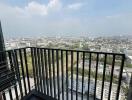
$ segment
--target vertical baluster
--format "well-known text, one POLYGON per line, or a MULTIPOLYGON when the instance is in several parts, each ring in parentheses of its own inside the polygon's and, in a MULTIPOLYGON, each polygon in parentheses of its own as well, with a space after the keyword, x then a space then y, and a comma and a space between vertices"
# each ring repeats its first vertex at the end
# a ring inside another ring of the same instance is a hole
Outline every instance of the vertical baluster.
POLYGON ((88 77, 88 89, 87 100, 89 100, 89 94, 90 88, 91 84, 90 86, 91 82, 90 81, 91 69, 91 53, 89 53, 89 64, 88 68, 89 66, 88 77))
POLYGON ((10 88, 8 90, 9 92, 10 100, 13 100, 12 92, 10 88))
POLYGON ((29 92, 31 91, 30 85, 29 74, 28 66, 27 59, 27 55, 26 48, 24 48, 24 57, 26 70, 27 81, 29 92))
POLYGON ((24 71, 23 60, 22 51, 23 50, 19 49, 20 61, 21 65, 22 75, 24 86, 25 93, 27 96, 27 90, 26 86, 25 75, 24 71))
POLYGON ((49 95, 49 84, 48 80, 49 82, 48 78, 48 74, 47 63, 47 56, 46 49, 44 49, 44 53, 45 61, 45 67, 46 75, 46 79, 47 91, 47 95, 49 95))
MULTIPOLYGON (((11 51, 9 51, 8 54, 10 62, 11 70, 13 72, 14 72, 13 67, 13 63, 12 65, 13 61, 12 63, 11 51)), ((12 91, 10 87, 8 90, 9 92, 10 100, 13 100, 12 91)), ((7 63, 8 65, 8 62, 7 63)))
POLYGON ((83 52, 83 57, 82 68, 83 66, 82 71, 82 92, 81 99, 83 100, 83 93, 84 81, 84 71, 85 59, 85 52, 83 52))
POLYGON ((69 86, 68 79, 68 51, 66 51, 66 99, 68 100, 69 99, 68 90, 68 84, 69 86))
POLYGON ((5 92, 2 93, 3 100, 7 100, 5 94, 5 92))
POLYGON ((52 61, 53 73, 53 83, 54 87, 53 85, 54 89, 54 97, 56 100, 56 87, 55 74, 55 68, 54 55, 54 50, 52 50, 52 61))
POLYGON ((61 66, 62 78, 62 100, 64 100, 64 69, 63 66, 64 68, 63 61, 63 51, 61 49, 61 66))
POLYGON ((34 48, 34 56, 35 60, 34 58, 35 64, 35 70, 36 74, 35 72, 36 76, 36 77, 37 82, 36 80, 37 85, 36 83, 37 87, 37 91, 41 90, 40 89, 39 82, 39 80, 38 67, 37 54, 37 48, 34 48))
POLYGON ((73 51, 71 51, 71 100, 73 100, 73 51))
POLYGON ((19 86, 20 94, 21 94, 21 98, 23 98, 23 92, 22 88, 21 77, 20 79, 21 75, 20 77, 20 71, 19 66, 20 68, 18 61, 18 54, 17 50, 15 50, 13 55, 15 59, 14 58, 15 64, 16 68, 15 66, 16 70, 16 73, 18 74, 16 74, 19 86))
POLYGON ((45 77, 45 73, 44 62, 44 58, 42 57, 44 57, 43 53, 43 49, 40 50, 41 55, 41 59, 42 67, 42 73, 43 85, 43 93, 46 94, 46 86, 45 77))
POLYGON ((77 60, 76 73, 76 100, 78 100, 78 70, 79 58, 79 52, 77 50, 77 60))
POLYGON ((112 85, 113 77, 114 70, 115 64, 115 55, 113 55, 113 59, 112 64, 111 73, 110 77, 111 75, 110 80, 110 84, 109 89, 108 100, 110 100, 111 94, 112 85))
POLYGON ((37 48, 37 55, 38 59, 37 57, 38 64, 37 69, 38 67, 38 73, 39 85, 40 88, 39 91, 40 92, 44 91, 42 89, 42 77, 41 72, 42 70, 41 69, 40 56, 40 50, 41 49, 37 48))
POLYGON ((52 91, 53 93, 52 86, 52 79, 51 75, 52 77, 51 68, 51 57, 50 50, 48 50, 48 56, 49 68, 49 73, 50 85, 50 92, 51 98, 53 96, 52 91))
POLYGON ((96 70, 95 77, 95 81, 94 94, 94 100, 96 99, 96 94, 97 82, 97 78, 98 70, 98 66, 99 54, 97 52, 96 64, 96 70))
MULTIPOLYGON (((15 75, 14 76, 14 80, 15 78, 16 73, 17 75, 16 71, 16 68, 14 68, 19 66, 15 66, 15 62, 13 60, 13 51, 10 51, 8 52, 10 63, 11 68, 15 75)), ((16 98, 18 100, 18 93, 16 83, 14 87, 16 98)))
POLYGON ((105 78, 106 66, 107 58, 107 54, 105 54, 104 61, 103 76, 102 83, 101 97, 101 100, 103 99, 104 86, 105 78))
POLYGON ((32 61, 33 73, 34 78, 35 90, 37 90, 37 86, 36 73, 35 62, 34 49, 35 48, 31 48, 31 57, 32 61))
POLYGON ((59 56, 58 58, 59 54, 58 56, 58 50, 56 50, 56 58, 57 70, 57 77, 58 89, 58 100, 60 100, 60 82, 59 77, 60 79, 59 72, 59 56))
POLYGON ((123 70, 125 59, 125 55, 122 55, 121 65, 120 69, 119 78, 117 90, 116 99, 117 100, 119 99, 119 95, 120 91, 121 83, 123 70))

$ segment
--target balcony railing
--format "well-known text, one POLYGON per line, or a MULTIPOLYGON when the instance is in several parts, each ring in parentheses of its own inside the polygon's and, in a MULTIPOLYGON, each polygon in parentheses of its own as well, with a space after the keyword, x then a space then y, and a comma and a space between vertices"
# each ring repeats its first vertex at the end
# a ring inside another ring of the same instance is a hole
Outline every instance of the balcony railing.
POLYGON ((11 100, 16 99, 14 100, 25 99, 30 100, 29 97, 30 99, 33 93, 35 97, 43 98, 45 100, 53 99, 64 100, 99 100, 97 99, 104 100, 124 100, 126 96, 125 92, 123 91, 124 87, 125 79, 122 77, 125 58, 125 55, 123 54, 114 53, 98 52, 79 50, 73 50, 57 49, 45 48, 27 47, 29 48, 24 48, 5 51, 6 57, 7 59, 6 64, 9 70, 13 73, 15 82, 9 86, 1 92, 3 100, 11 100))

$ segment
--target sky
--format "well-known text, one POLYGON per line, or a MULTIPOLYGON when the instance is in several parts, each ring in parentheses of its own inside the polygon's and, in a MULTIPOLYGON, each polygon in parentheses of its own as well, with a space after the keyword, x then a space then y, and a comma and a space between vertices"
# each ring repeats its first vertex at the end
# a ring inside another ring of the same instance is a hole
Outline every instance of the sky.
POLYGON ((47 36, 97 36, 106 36, 117 35, 115 36, 122 35, 132 35, 132 0, 0 0, 0 18, 2 26, 4 37, 26 37, 47 36))

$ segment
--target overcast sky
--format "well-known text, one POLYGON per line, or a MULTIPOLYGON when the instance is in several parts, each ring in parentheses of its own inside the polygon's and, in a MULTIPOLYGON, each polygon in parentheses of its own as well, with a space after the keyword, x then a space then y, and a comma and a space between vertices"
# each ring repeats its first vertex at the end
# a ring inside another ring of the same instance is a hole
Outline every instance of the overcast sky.
POLYGON ((85 35, 89 36, 112 35, 120 35, 124 34, 127 35, 131 35, 132 33, 132 0, 0 0, 0 19, 2 24, 3 32, 5 37, 25 37, 34 36, 32 37, 39 36, 54 36, 58 35, 63 36, 80 36, 85 35))

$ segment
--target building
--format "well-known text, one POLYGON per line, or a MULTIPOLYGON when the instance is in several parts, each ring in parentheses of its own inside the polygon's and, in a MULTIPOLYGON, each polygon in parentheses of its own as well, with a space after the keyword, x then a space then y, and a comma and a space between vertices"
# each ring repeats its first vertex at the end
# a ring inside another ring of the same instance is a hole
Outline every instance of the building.
POLYGON ((132 64, 132 50, 125 50, 124 53, 126 54, 127 60, 128 62, 132 64))

